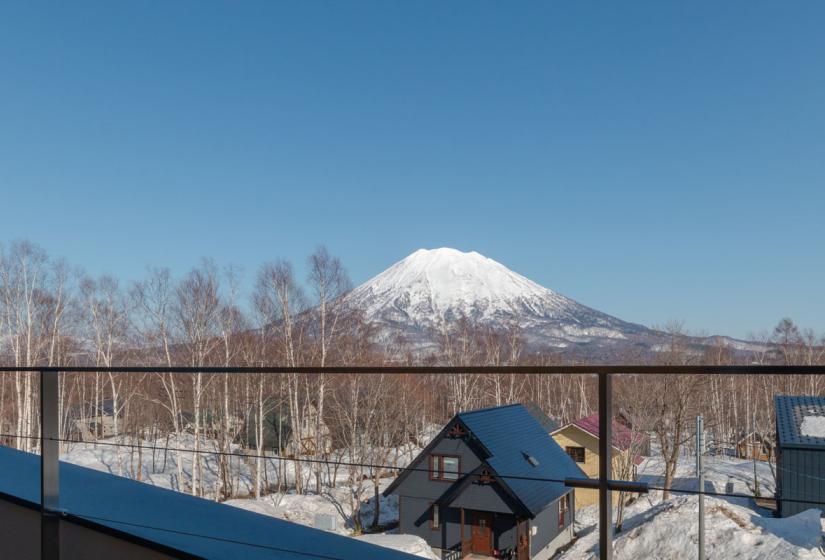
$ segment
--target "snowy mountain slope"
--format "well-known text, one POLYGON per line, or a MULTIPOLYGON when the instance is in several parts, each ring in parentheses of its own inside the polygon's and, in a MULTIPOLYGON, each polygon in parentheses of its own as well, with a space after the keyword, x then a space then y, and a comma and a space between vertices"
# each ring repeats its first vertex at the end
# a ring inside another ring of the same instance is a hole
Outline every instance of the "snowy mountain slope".
POLYGON ((347 297, 347 304, 364 311, 368 320, 377 324, 388 341, 394 334, 403 333, 414 342, 426 345, 447 326, 461 317, 466 317, 476 324, 503 329, 515 324, 521 328, 532 345, 564 347, 574 344, 620 341, 650 332, 644 326, 626 322, 588 307, 546 288, 510 270, 501 264, 476 252, 463 252, 448 248, 430 250, 420 249, 355 289, 347 297))

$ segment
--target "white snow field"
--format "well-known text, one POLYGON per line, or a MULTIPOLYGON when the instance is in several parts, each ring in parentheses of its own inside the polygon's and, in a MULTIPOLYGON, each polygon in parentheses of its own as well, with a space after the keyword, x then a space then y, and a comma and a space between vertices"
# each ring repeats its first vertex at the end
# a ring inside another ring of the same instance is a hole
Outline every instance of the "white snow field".
MULTIPOLYGON (((787 519, 773 518, 768 510, 757 508, 751 499, 743 496, 754 494, 754 461, 712 456, 706 456, 706 491, 725 493, 730 486, 735 494, 723 497, 706 497, 706 546, 709 560, 733 558, 761 560, 825 559, 820 549, 823 531, 818 510, 811 510, 787 519)), ((697 497, 676 494, 662 503, 660 491, 653 491, 626 507, 624 529, 615 536, 616 560, 695 558, 697 537, 697 497)), ((97 444, 69 444, 62 460, 118 475, 141 480, 147 483, 187 492, 191 484, 192 452, 145 450, 139 455, 134 449, 105 445, 106 441, 97 444), (178 476, 178 459, 181 463, 182 478, 178 476)), ((337 475, 335 488, 323 487, 321 494, 298 495, 293 492, 274 493, 258 498, 229 499, 228 505, 314 527, 316 514, 330 515, 336 519, 335 532, 345 535, 353 534, 351 498, 354 489, 347 485, 347 469, 341 466, 337 475)), ((557 557, 566 560, 584 560, 598 557, 597 507, 591 506, 576 512, 577 541, 557 557)), ((362 536, 366 541, 429 558, 435 558, 424 542, 412 536, 385 533, 362 536)), ((234 457, 231 464, 232 483, 241 496, 251 494, 255 461, 234 457)), ((686 455, 679 461, 673 488, 697 490, 693 457, 686 455)), ((215 456, 203 455, 203 481, 205 497, 213 497, 219 486, 219 473, 215 456)), ((294 463, 266 460, 266 473, 271 484, 280 479, 287 485, 295 479, 294 463)), ((639 478, 654 486, 661 485, 662 461, 652 456, 639 465, 639 478)), ((364 527, 371 525, 374 508, 372 484, 367 480, 360 489, 361 517, 364 527)), ((769 464, 757 461, 756 471, 760 495, 773 495, 774 483, 769 464)), ((398 520, 397 498, 381 498, 379 523, 385 525, 398 520)), ((402 468, 422 449, 414 446, 397 452, 392 458, 402 468)), ((179 442, 170 439, 169 448, 192 449, 195 440, 189 435, 184 435, 179 442)), ((203 439, 201 449, 217 449, 215 441, 203 439)), ((159 447, 167 445, 166 438, 141 444, 159 447)), ((307 465, 303 479, 308 481, 312 465, 307 465)), ((381 480, 382 490, 392 479, 381 480)))
POLYGON ((355 538, 375 545, 393 549, 411 554, 431 560, 440 560, 440 556, 434 553, 425 540, 420 537, 412 535, 386 534, 372 534, 359 536, 355 538))
MULTIPOLYGON (((823 530, 819 510, 810 510, 789 518, 774 518, 769 510, 757 508, 751 498, 732 495, 728 497, 705 497, 707 558, 723 560, 728 558, 761 560, 812 559, 825 559, 821 549, 823 530)), ((661 560, 692 559, 697 557, 698 527, 698 497, 673 493, 667 501, 661 501, 661 491, 652 491, 626 507, 622 531, 615 535, 615 560, 646 559, 661 560)), ((706 474, 706 491, 724 493, 731 482, 736 494, 753 495, 754 461, 711 456, 705 458, 706 474)), ((577 541, 558 557, 565 560, 583 560, 598 558, 598 506, 589 506, 576 512, 577 541)), ((679 462, 673 487, 679 489, 697 490, 693 457, 685 456, 679 462)), ((661 485, 662 461, 657 458, 649 458, 640 466, 639 478, 654 486, 661 485)), ((764 462, 756 462, 756 469, 761 495, 772 496, 774 484, 769 465, 764 462)))
MULTIPOLYGON (((333 488, 325 488, 321 495, 310 493, 303 495, 293 493, 275 493, 256 499, 234 499, 224 502, 229 505, 309 526, 315 526, 315 514, 324 514, 332 516, 336 519, 336 533, 347 535, 353 532, 351 503, 350 496, 352 489, 345 486, 333 488)), ((396 496, 384 497, 380 495, 379 524, 384 525, 398 521, 398 501, 396 496)), ((372 522, 374 511, 373 489, 371 485, 362 492, 361 520, 364 526, 369 527, 372 522)), ((382 479, 381 491, 390 483, 391 479, 382 479)))
MULTIPOLYGON (((315 514, 331 515, 336 521, 335 532, 345 535, 353 534, 352 496, 357 492, 361 507, 361 520, 364 527, 372 526, 374 512, 374 489, 371 480, 365 480, 359 489, 348 485, 348 468, 342 464, 335 475, 336 484, 334 488, 324 486, 320 495, 313 492, 301 495, 291 491, 270 493, 258 499, 252 498, 255 460, 232 456, 230 463, 231 480, 236 495, 247 497, 226 500, 228 505, 309 526, 315 526, 315 514)), ((185 492, 191 491, 192 453, 195 438, 185 433, 179 440, 173 438, 139 442, 144 446, 161 448, 156 450, 144 449, 139 455, 134 448, 113 446, 114 440, 103 440, 97 443, 71 443, 61 456, 61 460, 71 463, 165 488, 185 492), (180 475, 177 467, 180 460, 180 475)), ((204 498, 214 499, 219 490, 220 474, 216 455, 203 454, 201 480, 204 498)), ((267 459, 265 463, 267 479, 274 488, 280 479, 286 489, 295 481, 295 462, 288 460, 267 459)), ((396 496, 385 497, 379 496, 379 524, 384 525, 398 521, 398 502, 396 496)), ((422 448, 410 445, 400 449, 391 449, 390 462, 403 469, 422 448)), ((314 488, 313 464, 303 463, 302 476, 309 488, 314 488)), ((218 449, 217 442, 203 437, 200 448, 204 450, 218 449)), ((393 479, 381 479, 380 490, 384 489, 393 479)), ((243 448, 233 445, 232 452, 243 453, 243 448)), ((328 479, 333 475, 331 470, 324 475, 328 479)), ((341 457, 339 461, 346 462, 348 457, 341 457)))
MULTIPOLYGON (((825 558, 820 549, 822 529, 819 510, 810 510, 785 519, 764 517, 752 509, 721 499, 705 497, 706 553, 709 559, 809 560, 825 558)), ((657 560, 692 559, 697 557, 698 523, 698 502, 696 496, 677 496, 662 502, 657 491, 653 499, 643 498, 628 507, 622 532, 615 535, 614 548, 616 560, 646 559, 657 560)), ((584 518, 577 528, 579 537, 575 544, 559 557, 565 560, 582 560, 598 558, 598 534, 595 522, 598 511, 591 506, 580 512, 584 518)))
MULTIPOLYGON (((61 460, 82 466, 152 484, 161 487, 186 492, 191 490, 194 438, 191 434, 183 434, 179 440, 174 437, 139 441, 140 445, 150 448, 138 452, 137 448, 111 445, 115 443, 130 445, 132 441, 108 439, 100 440, 97 444, 89 442, 69 444, 61 455, 61 460)), ((230 481, 236 496, 244 497, 252 495, 256 459, 239 456, 251 452, 233 443, 230 450, 238 455, 229 458, 230 481)), ((201 456, 200 486, 204 497, 214 498, 219 488, 220 476, 218 457, 208 452, 221 449, 215 440, 201 438, 200 448, 203 452, 201 456)), ((265 479, 272 488, 280 483, 286 488, 295 481, 295 462, 288 459, 273 458, 264 459, 265 479)), ((389 450, 387 463, 403 469, 421 450, 420 446, 409 445, 402 448, 389 450)), ((342 465, 336 469, 331 465, 324 469, 325 480, 335 476, 337 486, 345 484, 349 473, 347 467, 342 465)), ((309 486, 314 487, 314 464, 305 462, 300 464, 303 480, 312 482, 309 486)), ((333 461, 348 462, 348 457, 344 456, 329 459, 333 461)), ((367 480, 363 485, 372 493, 372 484, 367 480)))

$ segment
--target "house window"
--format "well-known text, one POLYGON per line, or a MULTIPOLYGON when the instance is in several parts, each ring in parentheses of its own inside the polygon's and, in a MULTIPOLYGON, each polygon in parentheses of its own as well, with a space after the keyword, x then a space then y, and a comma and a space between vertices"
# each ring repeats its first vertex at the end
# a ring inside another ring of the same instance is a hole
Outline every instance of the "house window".
POLYGON ((564 495, 558 502, 559 506, 558 517, 558 528, 561 529, 565 527, 566 515, 568 508, 568 495, 564 495))
POLYGON ((567 453, 575 462, 580 463, 585 463, 585 448, 583 447, 568 446, 565 448, 567 453))
POLYGON ((430 480, 453 481, 458 479, 460 475, 460 458, 456 456, 438 455, 430 455, 430 480))
POLYGON ((440 525, 440 513, 438 504, 432 504, 431 508, 430 523, 430 529, 438 529, 440 525))

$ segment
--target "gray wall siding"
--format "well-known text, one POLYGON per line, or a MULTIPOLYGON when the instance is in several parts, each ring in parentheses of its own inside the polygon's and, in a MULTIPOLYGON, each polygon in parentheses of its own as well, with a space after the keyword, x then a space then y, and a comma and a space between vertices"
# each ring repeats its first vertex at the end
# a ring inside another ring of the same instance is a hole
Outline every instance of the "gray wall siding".
POLYGON ((780 491, 780 516, 787 517, 814 508, 824 510, 825 506, 815 503, 801 503, 787 500, 810 500, 814 502, 825 502, 825 469, 825 451, 802 449, 782 449, 779 461, 780 491))
POLYGON ((517 542, 517 524, 515 516, 496 514, 493 522, 494 536, 494 547, 501 549, 515 549, 517 542))
MULTIPOLYGON (((430 509, 431 505, 430 500, 410 497, 399 497, 401 516, 399 528, 401 533, 415 535, 424 539, 430 546, 443 549, 448 549, 461 544, 461 510, 457 508, 442 508, 440 514, 441 522, 438 530, 430 529, 430 509)), ((509 548, 514 548, 516 544, 516 520, 512 514, 493 513, 493 546, 500 549, 509 548)), ((465 511, 465 538, 470 539, 469 511, 465 511)))
MULTIPOLYGON (((396 490, 396 493, 402 496, 409 496, 423 498, 428 498, 432 501, 436 500, 452 486, 453 482, 431 481, 427 470, 429 466, 429 457, 423 457, 420 461, 411 465, 415 468, 420 470, 409 472, 396 490)), ((461 471, 462 475, 475 469, 481 464, 481 460, 462 440, 458 439, 443 438, 432 450, 432 454, 452 455, 461 457, 461 471)))
MULTIPOLYGON (((511 514, 515 506, 512 499, 496 484, 488 485, 472 484, 451 504, 452 507, 511 514)), ((438 501, 456 482, 429 480, 429 457, 423 457, 420 461, 412 465, 416 470, 409 473, 395 491, 397 495, 418 498, 425 498, 430 501, 438 501)), ((462 477, 480 466, 482 461, 470 447, 460 439, 443 438, 433 449, 430 454, 459 456, 461 460, 460 468, 462 477)))
POLYGON ((411 534, 421 537, 432 547, 447 549, 460 544, 461 538, 460 531, 461 523, 460 510, 455 508, 443 508, 440 512, 440 527, 436 529, 430 529, 430 516, 431 500, 425 499, 403 496, 399 500, 401 516, 399 529, 402 534, 411 534))
POLYGON ((574 502, 572 492, 559 499, 568 500, 568 509, 565 519, 564 527, 560 529, 558 526, 558 500, 551 503, 531 521, 531 555, 535 555, 549 544, 554 539, 571 525, 573 521, 573 507, 574 502), (536 535, 532 536, 532 527, 536 527, 536 535))
POLYGON ((418 536, 425 540, 432 546, 442 548, 441 538, 438 531, 431 530, 429 527, 430 507, 431 501, 425 498, 421 499, 411 497, 399 496, 399 502, 400 520, 399 529, 402 534, 410 534, 418 536))
POLYGON ((452 507, 509 514, 512 514, 512 506, 507 504, 511 500, 497 483, 483 485, 479 484, 472 484, 455 500, 451 504, 452 507))

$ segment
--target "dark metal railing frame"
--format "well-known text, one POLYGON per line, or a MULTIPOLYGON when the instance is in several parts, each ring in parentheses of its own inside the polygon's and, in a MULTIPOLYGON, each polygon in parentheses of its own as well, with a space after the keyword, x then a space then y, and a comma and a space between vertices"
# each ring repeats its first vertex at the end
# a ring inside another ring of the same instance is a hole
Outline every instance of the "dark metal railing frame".
POLYGON ((425 367, 407 366, 279 367, 98 367, 18 367, 0 366, 0 372, 28 372, 40 374, 41 474, 41 560, 58 560, 60 556, 59 535, 60 503, 59 480, 59 418, 58 414, 59 378, 60 373, 166 373, 269 374, 291 373, 306 374, 434 374, 445 375, 474 373, 478 374, 575 375, 598 375, 599 417, 599 479, 569 479, 564 482, 569 486, 583 488, 599 488, 599 547, 601 560, 613 560, 612 491, 646 491, 646 485, 629 481, 612 481, 612 421, 604 421, 613 418, 612 399, 612 376, 617 375, 690 375, 705 374, 728 375, 825 375, 825 366, 643 366, 619 365, 614 366, 472 366, 468 367, 434 366, 425 367))

